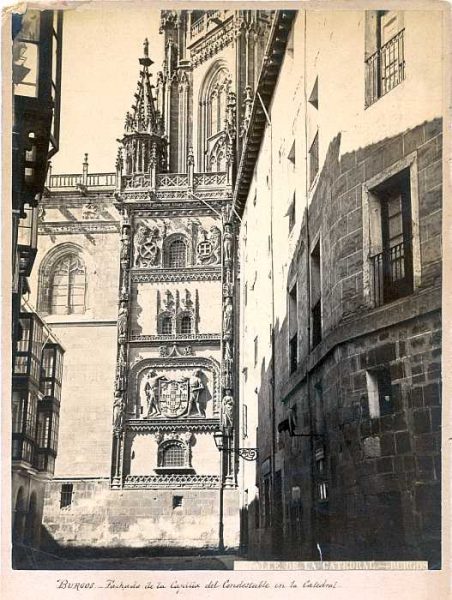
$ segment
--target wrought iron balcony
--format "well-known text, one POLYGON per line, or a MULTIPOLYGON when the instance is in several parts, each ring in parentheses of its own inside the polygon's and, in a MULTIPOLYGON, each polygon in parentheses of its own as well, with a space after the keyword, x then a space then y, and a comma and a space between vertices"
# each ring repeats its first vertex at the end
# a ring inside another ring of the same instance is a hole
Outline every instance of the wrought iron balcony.
POLYGON ((366 60, 366 106, 369 106, 394 88, 405 79, 404 38, 404 28, 366 60))
POLYGON ((413 289, 412 274, 412 243, 410 237, 400 243, 390 248, 386 248, 381 252, 371 257, 374 300, 375 306, 380 306, 385 303, 398 299, 411 293, 413 289))

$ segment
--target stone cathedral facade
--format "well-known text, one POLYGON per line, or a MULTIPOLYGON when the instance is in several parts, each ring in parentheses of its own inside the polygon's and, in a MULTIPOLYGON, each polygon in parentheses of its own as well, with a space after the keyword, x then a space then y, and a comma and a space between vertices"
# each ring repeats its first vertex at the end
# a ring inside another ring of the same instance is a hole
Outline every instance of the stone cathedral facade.
POLYGON ((232 207, 232 187, 244 124, 249 119, 255 82, 270 27, 270 15, 264 11, 162 11, 161 32, 165 50, 163 69, 151 83, 151 61, 146 40, 133 105, 127 113, 114 173, 90 173, 87 155, 80 175, 50 174, 40 219, 40 258, 35 285, 37 307, 65 344, 67 358, 62 406, 59 461, 45 500, 44 521, 48 541, 66 547, 152 546, 157 547, 237 547, 239 534, 238 457, 232 450, 238 446, 239 406, 237 374, 234 368, 238 342, 234 332, 238 321, 237 282, 237 234, 232 207), (224 453, 218 451, 213 435, 223 432, 224 453))

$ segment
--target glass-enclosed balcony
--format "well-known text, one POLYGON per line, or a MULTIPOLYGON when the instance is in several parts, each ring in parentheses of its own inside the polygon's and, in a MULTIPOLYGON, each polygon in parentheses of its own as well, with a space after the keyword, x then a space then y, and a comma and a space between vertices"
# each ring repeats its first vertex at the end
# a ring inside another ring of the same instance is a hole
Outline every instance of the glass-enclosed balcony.
POLYGON ((19 267, 20 273, 26 276, 30 275, 37 251, 38 221, 37 215, 38 207, 31 207, 28 206, 24 207, 24 216, 19 221, 17 245, 19 257, 19 267))
POLYGON ((63 350, 58 344, 52 343, 47 343, 44 348, 42 354, 40 385, 40 391, 44 396, 53 398, 59 402, 61 398, 61 390, 63 359, 63 350))
POLYGON ((13 367, 13 376, 18 376, 29 377, 36 386, 39 387, 41 372, 41 365, 44 337, 44 325, 41 319, 34 313, 21 312, 20 315, 20 322, 21 336, 18 342, 16 354, 13 367))
POLYGON ((13 372, 12 415, 12 460, 24 462, 38 470, 53 473, 57 447, 62 377, 63 357, 64 350, 36 312, 22 312, 20 316, 21 336, 15 358, 13 372))

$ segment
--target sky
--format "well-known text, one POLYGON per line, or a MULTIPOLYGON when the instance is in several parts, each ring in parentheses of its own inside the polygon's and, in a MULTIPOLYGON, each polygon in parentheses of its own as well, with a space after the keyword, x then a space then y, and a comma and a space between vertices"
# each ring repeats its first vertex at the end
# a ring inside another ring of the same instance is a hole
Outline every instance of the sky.
POLYGON ((80 6, 64 12, 60 150, 52 159, 52 173, 81 173, 84 153, 88 153, 89 172, 114 172, 118 144, 115 139, 122 137, 125 114, 133 104, 140 67, 138 60, 143 54, 143 41, 146 36, 149 40, 149 55, 155 63, 151 68, 155 81, 157 71, 161 70, 163 51, 163 35, 158 34, 160 11, 148 8, 138 8, 135 4, 133 8, 93 8, 80 6))

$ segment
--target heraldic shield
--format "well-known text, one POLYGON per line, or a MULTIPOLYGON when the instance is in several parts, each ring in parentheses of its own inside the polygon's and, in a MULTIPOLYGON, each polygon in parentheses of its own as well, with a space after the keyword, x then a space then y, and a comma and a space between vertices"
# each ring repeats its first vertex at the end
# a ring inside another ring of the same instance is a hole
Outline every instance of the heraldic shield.
POLYGON ((189 385, 188 381, 159 381, 159 389, 160 409, 163 416, 174 418, 181 416, 188 411, 189 399, 189 385))

